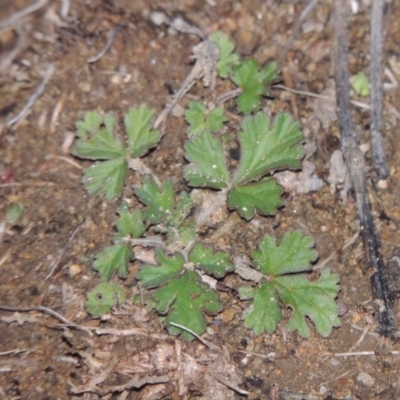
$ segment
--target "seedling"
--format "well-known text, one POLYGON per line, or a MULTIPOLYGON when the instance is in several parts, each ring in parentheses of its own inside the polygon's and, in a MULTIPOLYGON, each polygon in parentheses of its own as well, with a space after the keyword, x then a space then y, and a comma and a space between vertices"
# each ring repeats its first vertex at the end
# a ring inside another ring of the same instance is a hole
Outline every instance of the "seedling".
POLYGON ((368 78, 364 72, 359 72, 351 78, 351 84, 353 89, 357 95, 362 96, 368 96, 370 93, 370 83, 368 79, 368 78))
MULTIPOLYGON (((223 280, 228 273, 236 273, 243 277, 232 261, 232 254, 204 244, 198 234, 211 212, 204 204, 197 204, 192 189, 211 191, 213 207, 223 206, 248 221, 257 215, 274 215, 283 204, 280 196, 282 190, 273 177, 273 171, 285 169, 300 169, 304 152, 301 143, 304 139, 298 123, 287 113, 280 113, 272 119, 260 110, 263 97, 277 74, 277 66, 272 63, 262 68, 255 60, 242 60, 233 52, 234 46, 225 34, 217 32, 209 38, 219 46, 220 58, 214 67, 222 79, 230 78, 232 82, 241 88, 237 103, 238 112, 244 114, 238 138, 240 157, 237 167, 232 170, 226 156, 227 150, 218 135, 229 119, 222 108, 209 106, 200 101, 191 101, 185 114, 188 138, 184 145, 184 155, 187 162, 180 176, 161 182, 142 159, 160 140, 160 133, 152 128, 155 113, 144 106, 130 109, 124 119, 126 140, 118 138, 115 118, 107 114, 103 116, 96 112, 87 113, 82 121, 77 123, 77 141, 73 149, 73 155, 98 162, 84 171, 83 182, 86 189, 91 195, 104 195, 109 200, 114 200, 121 196, 129 166, 141 175, 141 184, 134 187, 136 206, 132 208, 125 201, 119 205, 113 244, 97 254, 93 266, 103 280, 126 277, 130 260, 139 259, 137 246, 155 247, 155 260, 143 262, 135 277, 142 287, 141 298, 162 316, 170 333, 191 340, 193 336, 189 330, 197 334, 204 333, 207 325, 205 314, 214 315, 222 310, 216 280, 223 280), (176 193, 174 181, 186 185, 182 192, 176 193), (176 326, 185 326, 187 331, 176 326)), ((329 336, 333 327, 341 325, 335 300, 338 292, 338 277, 327 269, 323 270, 319 279, 309 280, 306 274, 317 257, 313 239, 297 231, 285 233, 278 246, 274 237, 265 236, 251 255, 254 273, 245 278, 254 281, 253 286, 245 285, 239 290, 241 300, 252 302, 243 315, 245 325, 257 334, 274 331, 282 317, 282 307, 290 308, 293 312, 285 327, 289 331, 296 331, 305 338, 311 333, 305 317, 311 318, 321 336, 329 336)), ((87 309, 96 318, 108 312, 115 303, 124 301, 124 290, 115 281, 101 283, 88 294, 87 309)), ((202 61, 197 58, 196 65, 202 61)))

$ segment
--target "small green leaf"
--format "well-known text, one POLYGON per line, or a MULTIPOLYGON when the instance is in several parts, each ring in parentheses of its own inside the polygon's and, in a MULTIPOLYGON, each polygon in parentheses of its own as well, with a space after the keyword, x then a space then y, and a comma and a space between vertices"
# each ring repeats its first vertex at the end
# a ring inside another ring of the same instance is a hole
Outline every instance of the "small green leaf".
POLYGON ((216 31, 209 36, 208 39, 216 43, 220 49, 220 58, 217 63, 216 67, 218 74, 221 78, 228 78, 232 67, 240 64, 239 57, 237 54, 233 52, 235 46, 233 42, 230 40, 228 35, 220 31, 216 31))
POLYGON ((77 132, 77 136, 82 139, 86 139, 87 135, 91 136, 95 134, 99 131, 100 127, 103 122, 103 116, 96 111, 90 111, 85 113, 84 120, 78 121, 76 123, 77 132))
POLYGON ((357 95, 362 96, 368 96, 370 93, 370 83, 368 79, 368 78, 364 72, 359 72, 351 78, 351 84, 353 89, 356 93, 357 95))
POLYGON ((269 179, 260 182, 248 184, 244 186, 239 186, 228 191, 228 207, 231 209, 236 209, 242 217, 248 220, 254 217, 256 211, 264 215, 274 215, 278 207, 282 205, 282 201, 280 197, 282 189, 274 180, 269 179))
POLYGON ((238 96, 238 105, 239 111, 246 113, 257 112, 261 106, 261 96, 268 93, 268 87, 272 81, 276 79, 278 75, 278 69, 276 63, 270 63, 260 71, 258 62, 254 59, 247 59, 239 66, 233 68, 234 73, 231 78, 236 85, 243 89, 242 93, 238 96))
POLYGON ((241 150, 241 159, 233 180, 235 185, 259 178, 268 173, 284 167, 291 168, 300 168, 304 151, 300 143, 304 138, 302 132, 300 131, 298 123, 294 122, 289 114, 281 113, 276 116, 273 126, 270 128, 270 122, 267 116, 263 113, 259 113, 254 116, 246 116, 243 121, 242 126, 242 130, 239 134, 239 139, 241 150))
POLYGON ((131 108, 125 116, 125 123, 129 149, 130 157, 135 158, 141 157, 147 153, 149 149, 157 145, 161 138, 159 130, 151 130, 154 117, 154 111, 149 109, 144 105, 142 105, 138 108, 131 108))
POLYGON ((12 205, 7 211, 6 214, 6 222, 11 226, 15 225, 18 220, 22 214, 23 212, 23 207, 21 203, 18 202, 13 204, 12 205))
POLYGON ((137 273, 136 278, 141 281, 142 285, 149 288, 157 287, 172 277, 176 276, 181 273, 182 270, 185 263, 185 261, 182 255, 178 254, 172 257, 166 256, 161 250, 157 249, 156 254, 156 260, 159 265, 149 265, 145 264, 141 267, 139 272, 137 273))
POLYGON ((137 209, 131 214, 128 209, 128 205, 126 202, 122 202, 118 210, 120 217, 116 222, 116 226, 120 234, 124 236, 130 236, 133 238, 138 238, 142 236, 146 229, 143 223, 144 219, 144 216, 141 210, 137 209))
POLYGON ((230 257, 227 253, 219 252, 214 253, 212 249, 208 249, 201 244, 197 242, 190 252, 189 257, 189 261, 195 264, 207 273, 213 275, 217 278, 222 278, 228 272, 233 270, 234 268, 233 264, 230 261, 230 257))
POLYGON ((190 186, 200 187, 221 188, 227 187, 229 180, 229 173, 226 164, 224 152, 220 141, 209 132, 206 131, 201 134, 194 137, 185 144, 185 156, 191 163, 184 168, 184 175, 190 186))
POLYGON ((93 264, 93 268, 99 272, 100 277, 104 280, 108 280, 117 272, 119 277, 123 278, 127 275, 128 261, 133 257, 133 253, 128 244, 124 243, 125 244, 117 244, 108 247, 98 254, 96 256, 96 260, 93 264))
POLYGON ((259 251, 254 251, 252 255, 254 267, 261 272, 268 276, 278 276, 290 273, 296 273, 309 270, 311 262, 317 259, 318 253, 312 249, 314 242, 313 238, 309 236, 304 236, 301 231, 287 232, 283 237, 278 247, 275 238, 266 235, 259 245, 259 251))
POLYGON ((212 132, 216 132, 223 128, 223 124, 227 121, 227 117, 225 116, 224 111, 220 108, 216 108, 207 113, 204 104, 198 101, 192 101, 189 105, 189 107, 185 114, 186 121, 191 125, 188 130, 188 134, 191 136, 197 135, 201 133, 206 130, 212 132))
POLYGON ((281 313, 279 305, 279 299, 273 285, 263 280, 257 288, 243 287, 238 290, 242 300, 253 299, 253 306, 246 309, 243 315, 244 323, 247 328, 253 329, 256 335, 260 335, 265 332, 272 333, 276 330, 277 324, 281 318, 281 313))
POLYGON ((112 115, 107 114, 102 118, 101 123, 97 128, 94 126, 94 122, 98 122, 98 114, 94 114, 89 119, 91 125, 87 122, 77 123, 78 129, 77 135, 80 137, 75 143, 71 151, 72 154, 81 158, 93 160, 110 160, 127 156, 124 144, 118 139, 114 135, 116 120, 112 115), (89 127, 88 135, 84 135, 83 133, 87 126, 89 127))
POLYGON ((173 184, 172 181, 168 180, 163 183, 161 187, 156 184, 151 176, 147 175, 143 177, 143 185, 139 188, 135 189, 136 196, 147 206, 146 215, 147 220, 152 223, 156 223, 165 222, 165 220, 170 218, 175 204, 173 184))
POLYGON ((158 301, 157 310, 162 314, 168 314, 166 321, 169 332, 174 335, 182 334, 183 338, 187 340, 191 340, 195 338, 189 333, 171 325, 171 322, 184 326, 188 328, 199 335, 203 334, 206 329, 206 322, 203 311, 209 314, 217 314, 221 309, 221 305, 218 294, 210 289, 209 286, 199 281, 199 275, 194 271, 186 270, 183 275, 172 279, 164 286, 157 291, 154 297, 158 301))
POLYGON ((100 282, 97 286, 87 293, 87 300, 85 305, 89 313, 94 317, 100 317, 110 311, 116 302, 117 301, 121 303, 125 301, 125 294, 123 288, 117 284, 112 282, 100 282))
POLYGON ((189 215, 193 206, 193 202, 189 195, 185 192, 181 192, 172 215, 172 221, 174 226, 181 226, 182 224, 189 215))
POLYGON ((89 167, 85 169, 82 181, 86 189, 90 195, 98 195, 104 192, 107 199, 111 201, 117 198, 121 194, 128 170, 128 165, 126 160, 120 157, 119 159, 109 160, 89 167))
POLYGON ((293 314, 286 326, 287 331, 292 331, 297 330, 302 337, 307 337, 311 334, 305 319, 306 315, 312 320, 319 334, 324 337, 328 337, 331 333, 333 328, 342 325, 338 316, 339 309, 335 301, 338 291, 338 278, 337 274, 332 274, 328 269, 324 269, 319 280, 315 282, 310 282, 304 275, 284 276, 276 278, 276 289, 282 302, 293 310, 293 314))

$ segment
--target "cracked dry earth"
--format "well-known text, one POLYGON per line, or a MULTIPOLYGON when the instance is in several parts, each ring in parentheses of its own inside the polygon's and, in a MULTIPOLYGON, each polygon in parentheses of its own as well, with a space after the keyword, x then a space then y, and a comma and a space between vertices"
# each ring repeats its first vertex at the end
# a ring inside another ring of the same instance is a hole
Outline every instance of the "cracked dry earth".
MULTIPOLYGON (((144 103, 160 112, 191 70, 191 50, 198 42, 196 36, 172 33, 164 26, 155 26, 150 19, 151 12, 158 9, 170 17, 180 16, 208 33, 218 29, 228 33, 237 45, 236 51, 242 56, 254 56, 261 64, 278 59, 305 4, 299 1, 227 1, 163 0, 155 1, 101 0, 71 1, 68 13, 62 17, 61 1, 41 1, 39 9, 11 27, 0 30, 0 116, 3 128, 0 133, 0 224, 12 203, 21 202, 25 211, 15 227, 1 227, 0 248, 0 305, 13 308, 46 307, 28 312, 0 311, 0 399, 168 399, 191 398, 218 399, 248 399, 399 399, 399 344, 378 336, 369 280, 370 272, 361 241, 356 206, 351 196, 344 203, 339 190, 331 190, 328 182, 330 157, 339 147, 339 132, 330 103, 273 89, 271 99, 264 99, 264 109, 273 114, 281 110, 291 112, 301 123, 308 143, 314 143, 316 150, 310 158, 324 184, 320 191, 301 195, 291 192, 285 193, 285 207, 273 218, 256 218, 252 224, 239 223, 223 240, 236 256, 250 251, 265 232, 279 237, 291 227, 314 236, 321 263, 329 258, 328 266, 340 276, 339 303, 345 307, 342 324, 329 338, 320 338, 313 329, 308 340, 284 331, 282 325, 273 335, 256 336, 244 327, 240 317, 245 305, 229 293, 220 292, 225 310, 212 320, 204 337, 210 347, 200 342, 187 343, 167 335, 158 318, 150 311, 130 304, 122 305, 101 321, 91 319, 84 307, 85 295, 100 279, 90 267, 94 255, 110 243, 117 205, 98 198, 89 198, 80 184, 82 168, 90 164, 72 158, 68 152, 75 122, 88 110, 106 111, 122 117, 128 108, 144 103), (23 118, 11 127, 3 124, 19 112, 43 79, 43 74, 53 61, 55 67, 43 93, 23 118), (105 45, 114 27, 119 27, 109 51, 96 62, 88 63, 105 45), (72 326, 43 311, 50 309, 77 325, 72 326), (123 330, 127 336, 115 335, 123 330)), ((285 84, 299 90, 333 96, 331 1, 321 0, 306 19, 280 66, 285 84)), ((400 151, 398 112, 400 108, 399 88, 385 91, 384 134, 391 175, 386 189, 377 188, 372 175, 367 177, 375 216, 387 261, 400 241, 400 151)), ((184 121, 170 115, 161 145, 145 159, 160 177, 167 178, 183 166, 184 121)), ((360 0, 358 12, 350 16, 350 73, 369 70, 369 0, 360 0)), ((384 63, 397 82, 400 78, 400 1, 387 0, 385 11, 384 63)), ((369 110, 355 108, 353 115, 369 163, 369 110)), ((33 3, 26 0, 0 0, 0 22, 33 3)), ((137 285, 134 276, 138 266, 134 262, 124 283, 127 290, 137 285)), ((137 178, 131 176, 123 196, 130 197, 137 178)), ((194 85, 189 95, 202 96, 202 85, 194 85)), ((224 283, 234 288, 238 285, 237 277, 229 276, 224 283)), ((240 121, 228 129, 238 131, 240 121)), ((397 310, 396 323, 400 327, 400 315, 397 310)), ((180 104, 187 105, 187 96, 180 104)))

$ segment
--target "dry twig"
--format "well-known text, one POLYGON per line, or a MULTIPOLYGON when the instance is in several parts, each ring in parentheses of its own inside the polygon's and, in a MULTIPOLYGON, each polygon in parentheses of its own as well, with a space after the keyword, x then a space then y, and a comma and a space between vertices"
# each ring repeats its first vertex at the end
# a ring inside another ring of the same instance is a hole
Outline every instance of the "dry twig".
POLYGON ((383 41, 382 34, 383 6, 384 0, 373 0, 371 12, 371 33, 370 54, 371 58, 370 67, 371 95, 371 144, 372 158, 375 171, 380 179, 387 179, 389 176, 389 168, 387 164, 383 138, 380 131, 382 124, 382 100, 383 96, 382 73, 382 47, 383 41))
POLYGON ((116 35, 119 30, 119 28, 113 28, 108 34, 107 41, 105 45, 102 50, 99 51, 96 55, 92 57, 87 60, 88 63, 94 63, 100 60, 106 53, 109 50, 116 35))
POLYGON ((291 46, 292 46, 293 42, 298 34, 303 23, 309 14, 314 8, 318 2, 318 0, 311 0, 310 2, 301 13, 293 29, 292 33, 283 50, 282 50, 278 59, 278 64, 281 64, 291 46))
POLYGON ((15 13, 5 20, 1 21, 0 24, 0 31, 12 26, 13 26, 19 22, 23 18, 35 12, 41 8, 46 4, 47 4, 48 0, 38 0, 37 2, 32 4, 25 8, 15 13))
POLYGON ((154 124, 154 128, 158 127, 165 121, 172 110, 182 98, 198 80, 202 80, 205 87, 210 86, 212 89, 215 85, 216 73, 215 67, 220 55, 219 47, 213 42, 209 40, 205 40, 197 45, 193 48, 193 57, 196 61, 195 64, 190 73, 183 83, 181 87, 174 97, 171 103, 167 105, 157 118, 154 124))
POLYGON ((45 88, 51 77, 54 72, 54 63, 50 63, 46 70, 42 81, 35 91, 30 97, 25 105, 17 115, 6 121, 6 126, 10 126, 13 125, 21 119, 27 114, 29 110, 43 93, 45 88))
POLYGON ((75 229, 69 238, 66 244, 61 250, 57 259, 53 264, 50 271, 46 277, 45 280, 49 279, 53 274, 60 262, 62 258, 69 246, 71 242, 77 233, 79 229, 81 226, 81 224, 79 224, 75 229))

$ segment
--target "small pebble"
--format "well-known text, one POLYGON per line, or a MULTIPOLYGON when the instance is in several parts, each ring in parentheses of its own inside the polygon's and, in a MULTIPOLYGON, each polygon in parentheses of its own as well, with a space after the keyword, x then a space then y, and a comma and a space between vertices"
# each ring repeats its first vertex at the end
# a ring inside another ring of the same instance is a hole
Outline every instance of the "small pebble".
POLYGON ((371 377, 368 373, 362 372, 360 372, 357 377, 356 379, 358 383, 366 387, 371 387, 373 386, 375 381, 373 377, 371 377))
POLYGON ((387 189, 388 187, 388 181, 386 180, 379 180, 377 184, 378 188, 383 189, 387 189))
POLYGON ((75 277, 77 275, 81 273, 82 269, 80 265, 76 264, 71 264, 69 268, 69 274, 71 277, 75 277))
POLYGON ((155 11, 150 14, 150 18, 151 22, 158 26, 168 22, 168 18, 165 13, 159 11, 155 11))
POLYGON ((337 358, 333 357, 332 357, 330 362, 333 367, 334 365, 334 367, 339 365, 340 363, 340 362, 337 358))

